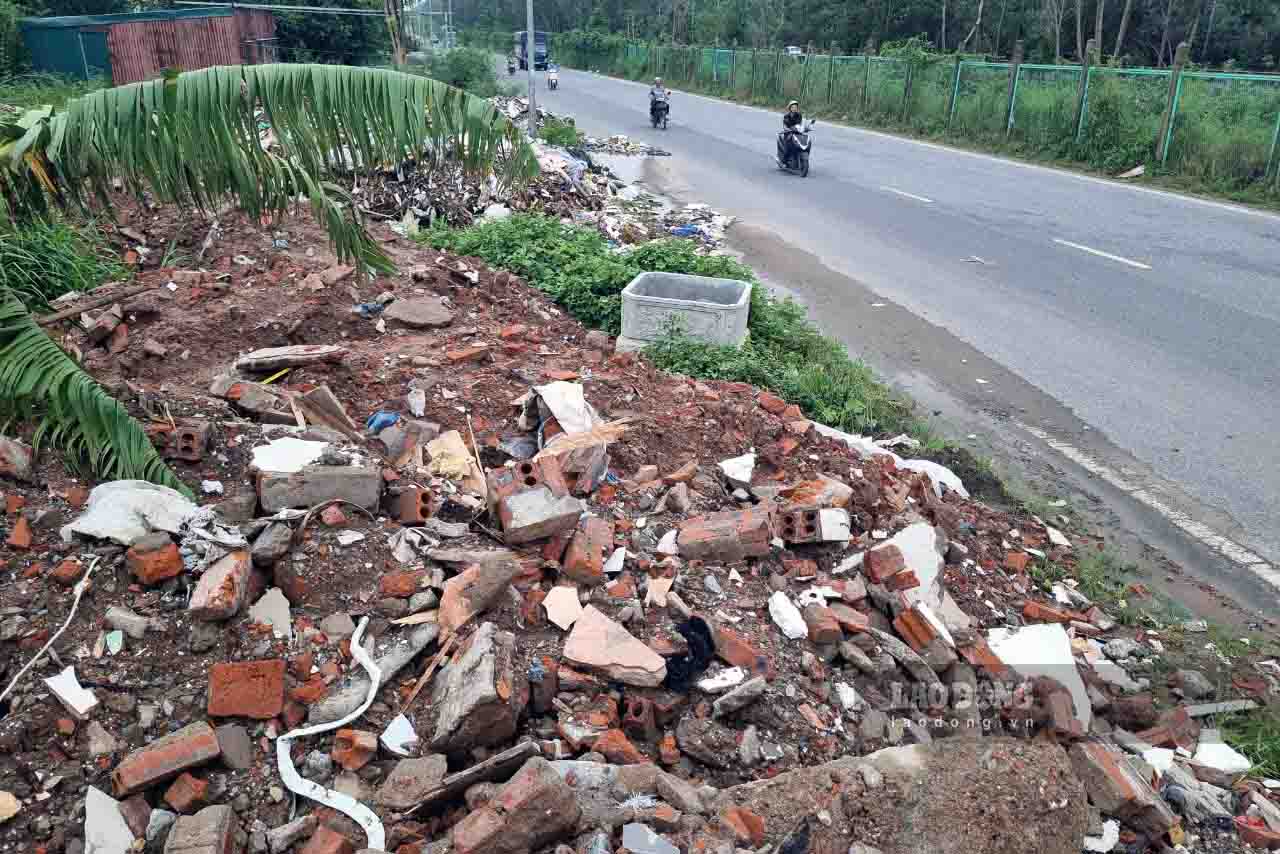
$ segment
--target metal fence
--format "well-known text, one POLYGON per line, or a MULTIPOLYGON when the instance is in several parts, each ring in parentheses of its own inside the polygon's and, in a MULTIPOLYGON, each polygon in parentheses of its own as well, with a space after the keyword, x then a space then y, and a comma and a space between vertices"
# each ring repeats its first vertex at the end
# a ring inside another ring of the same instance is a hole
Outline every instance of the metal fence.
POLYGON ((1280 195, 1280 75, 1210 73, 1201 71, 995 62, 941 56, 920 62, 881 56, 788 55, 784 52, 690 47, 631 42, 618 49, 586 52, 552 42, 555 58, 568 65, 636 79, 662 76, 671 85, 743 101, 779 106, 794 98, 809 112, 857 123, 888 127, 1061 160, 1073 160, 1103 171, 1118 172, 1142 163, 1154 170, 1195 179, 1223 189, 1259 191, 1271 196, 1280 195))

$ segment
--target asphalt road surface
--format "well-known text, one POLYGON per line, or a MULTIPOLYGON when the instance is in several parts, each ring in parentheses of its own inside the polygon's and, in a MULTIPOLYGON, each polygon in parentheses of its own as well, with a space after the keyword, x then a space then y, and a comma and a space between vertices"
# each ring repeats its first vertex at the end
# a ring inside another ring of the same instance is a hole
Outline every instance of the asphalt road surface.
MULTIPOLYGON (((822 123, 815 130, 810 178, 781 174, 772 163, 780 111, 770 112, 675 92, 668 131, 648 127, 646 86, 563 69, 559 91, 546 91, 539 73, 539 104, 570 115, 588 135, 624 134, 668 149, 674 156, 655 160, 654 182, 686 201, 703 201, 744 221, 736 241, 774 245, 758 259, 787 275, 779 252, 808 256, 837 279, 799 272, 779 283, 813 306, 819 323, 856 352, 869 353, 881 325, 909 328, 896 320, 876 321, 877 312, 899 310, 918 319, 911 357, 920 382, 1005 414, 1079 464, 1101 468, 1091 473, 1145 500, 1179 527, 1264 582, 1259 588, 1275 595, 1280 537, 1280 216, 822 123), (1033 391, 1060 407, 1030 402, 1033 391)), ((879 364, 890 377, 903 371, 879 364)))

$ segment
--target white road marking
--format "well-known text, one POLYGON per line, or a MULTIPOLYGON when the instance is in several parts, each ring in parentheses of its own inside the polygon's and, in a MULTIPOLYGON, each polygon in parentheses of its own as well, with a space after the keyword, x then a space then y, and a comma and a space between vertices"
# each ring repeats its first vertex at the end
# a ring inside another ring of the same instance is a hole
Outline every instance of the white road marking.
POLYGON ((1073 242, 1058 238, 1054 238, 1053 242, 1091 254, 1100 257, 1130 266, 1138 269, 1147 270, 1152 269, 1150 265, 1073 242))
POLYGON ((887 186, 881 186, 880 189, 894 194, 928 204, 932 204, 934 200, 922 196, 887 186))
POLYGON ((1181 511, 1170 506, 1149 489, 1134 483, 1109 467, 1097 461, 1086 452, 1052 436, 1044 430, 1019 422, 1018 426, 1045 443, 1050 448, 1155 511, 1185 533, 1276 588, 1280 588, 1280 573, 1262 557, 1181 511))

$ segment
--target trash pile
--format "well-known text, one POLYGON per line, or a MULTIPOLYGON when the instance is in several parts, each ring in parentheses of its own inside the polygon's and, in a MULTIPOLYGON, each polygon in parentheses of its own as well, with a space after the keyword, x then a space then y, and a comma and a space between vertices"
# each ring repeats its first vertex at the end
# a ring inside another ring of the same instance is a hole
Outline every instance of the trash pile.
MULTIPOLYGON (((225 222, 205 270, 142 269, 137 279, 155 289, 113 306, 108 336, 70 320, 58 334, 130 407, 197 498, 138 481, 80 484, 53 455, 0 439, 7 551, 0 600, 0 841, 58 852, 475 852, 856 852, 1233 850, 1280 845, 1280 806, 1208 722, 1226 711, 1252 708, 1280 690, 1275 661, 1234 672, 1168 666, 1172 645, 1204 625, 1135 630, 1081 592, 1073 567, 1097 543, 1068 524, 977 503, 951 469, 909 456, 910 440, 873 441, 809 421, 795 404, 745 384, 668 376, 573 321, 519 278, 410 244, 389 230, 379 236, 405 274, 362 284, 326 256, 315 224, 289 225, 283 249, 242 219, 225 222), (1060 575, 1046 592, 1035 573, 1052 565, 1060 575)), ((183 212, 138 211, 138 237, 162 246, 183 212)))
POLYGON ((619 134, 602 139, 591 137, 586 137, 582 146, 587 150, 607 154, 635 156, 665 157, 672 156, 670 152, 653 145, 632 139, 625 135, 619 134))

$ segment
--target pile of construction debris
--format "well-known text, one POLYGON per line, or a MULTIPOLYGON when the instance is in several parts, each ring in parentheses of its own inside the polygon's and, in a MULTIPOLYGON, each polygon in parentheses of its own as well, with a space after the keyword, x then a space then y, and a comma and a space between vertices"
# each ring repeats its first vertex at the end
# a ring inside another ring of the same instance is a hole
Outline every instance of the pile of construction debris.
MULTIPOLYGON (((104 383, 121 390, 198 500, 146 482, 76 483, 57 459, 0 439, 7 549, 0 601, 0 841, 46 852, 396 852, 788 852, 1028 851, 1233 850, 1280 845, 1280 806, 1207 721, 1225 711, 1251 708, 1280 688, 1274 662, 1235 672, 1162 666, 1167 646, 1198 627, 1135 631, 1079 590, 1071 569, 1094 541, 1065 523, 985 506, 945 466, 895 453, 910 441, 877 442, 809 421, 796 405, 750 385, 670 377, 577 324, 518 278, 380 234, 406 275, 364 284, 323 257, 318 231, 292 231, 269 261, 252 225, 225 223, 208 271, 143 270, 138 279, 158 287, 60 332, 104 383), (1046 589, 1033 574, 1052 566, 1059 580, 1046 589)), ((161 243, 157 215, 143 212, 138 237, 161 243)))

